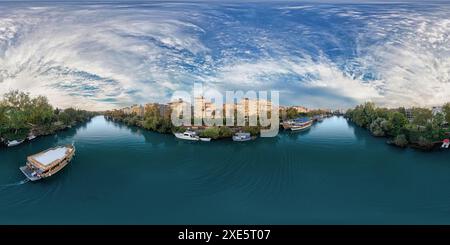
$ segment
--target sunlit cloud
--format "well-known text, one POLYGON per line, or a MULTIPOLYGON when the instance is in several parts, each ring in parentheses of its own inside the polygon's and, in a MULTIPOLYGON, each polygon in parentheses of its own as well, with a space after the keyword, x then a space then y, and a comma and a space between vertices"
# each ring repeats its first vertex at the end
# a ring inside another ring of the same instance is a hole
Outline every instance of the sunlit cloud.
POLYGON ((67 4, 63 3, 51 4, 31 2, 26 4, 8 3, 0 5, 0 94, 13 89, 46 95, 55 106, 62 107, 74 106, 85 109, 112 109, 136 103, 155 102, 167 102, 175 90, 191 90, 194 82, 203 82, 205 86, 226 90, 278 90, 283 104, 301 104, 313 107, 348 107, 368 100, 387 106, 437 105, 450 99, 450 8, 446 5, 439 6, 416 4, 375 5, 285 4, 273 3, 259 4, 149 3, 143 4, 95 3, 67 4))

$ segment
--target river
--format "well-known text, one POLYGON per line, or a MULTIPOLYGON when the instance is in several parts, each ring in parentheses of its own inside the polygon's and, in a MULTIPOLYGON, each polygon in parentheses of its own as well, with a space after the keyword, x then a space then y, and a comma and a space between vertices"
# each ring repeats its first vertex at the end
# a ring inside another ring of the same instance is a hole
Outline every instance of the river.
POLYGON ((423 152, 411 149, 402 149, 387 145, 384 138, 374 138, 365 130, 350 124, 343 117, 332 117, 315 124, 309 131, 297 133, 281 132, 276 138, 259 138, 255 141, 235 143, 230 140, 221 140, 213 142, 183 142, 170 135, 164 135, 108 121, 101 116, 97 116, 87 123, 55 135, 37 138, 32 142, 15 147, 0 149, 0 224, 7 224, 450 224, 450 150, 423 152), (27 156, 54 146, 73 142, 77 148, 76 155, 71 163, 55 175, 42 181, 21 183, 24 177, 18 168, 24 164, 27 156))

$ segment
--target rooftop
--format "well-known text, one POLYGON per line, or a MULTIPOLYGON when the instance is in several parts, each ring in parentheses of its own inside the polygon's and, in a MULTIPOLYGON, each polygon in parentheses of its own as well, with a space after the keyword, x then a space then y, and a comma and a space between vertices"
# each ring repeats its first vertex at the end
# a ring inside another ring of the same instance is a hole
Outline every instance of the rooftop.
POLYGON ((49 166, 56 161, 59 161, 64 159, 64 158, 73 150, 68 147, 64 146, 65 147, 59 147, 48 150, 29 157, 29 160, 40 165, 45 168, 49 166))

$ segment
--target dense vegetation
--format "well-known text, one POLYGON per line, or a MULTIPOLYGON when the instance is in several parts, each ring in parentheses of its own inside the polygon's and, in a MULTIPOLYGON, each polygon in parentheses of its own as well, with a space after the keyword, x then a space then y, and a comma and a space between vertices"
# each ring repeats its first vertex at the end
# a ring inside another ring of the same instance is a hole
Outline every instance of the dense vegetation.
MULTIPOLYGON (((143 117, 137 115, 133 113, 129 114, 126 114, 121 110, 106 111, 105 116, 109 119, 131 126, 135 126, 144 128, 148 130, 163 133, 184 132, 188 128, 183 126, 179 127, 174 126, 171 122, 170 116, 171 112, 170 111, 166 111, 165 115, 161 115, 157 107, 146 107, 145 112, 143 117)), ((215 139, 227 138, 231 138, 235 132, 240 130, 242 131, 251 133, 251 135, 258 135, 262 127, 258 126, 231 127, 223 126, 213 126, 204 128, 200 127, 197 131, 199 131, 199 136, 215 139)), ((235 112, 235 122, 237 116, 235 112)), ((224 117, 224 125, 226 119, 224 117)))
POLYGON ((303 112, 299 113, 295 108, 291 107, 290 107, 283 111, 280 111, 280 117, 283 118, 290 119, 294 119, 300 117, 312 117, 318 115, 327 115, 332 114, 328 111, 319 109, 315 110, 311 110, 307 112, 303 112))
POLYGON ((0 136, 4 141, 21 140, 32 134, 36 136, 50 134, 62 129, 73 126, 78 123, 86 121, 92 117, 95 113, 71 108, 63 110, 53 108, 49 103, 45 96, 39 96, 31 98, 29 94, 17 91, 11 91, 11 92, 4 94, 3 97, 0 101, 0 136))
POLYGON ((434 114, 430 109, 422 108, 412 108, 412 120, 408 121, 405 108, 390 109, 377 107, 372 103, 368 102, 347 111, 345 116, 359 126, 369 129, 374 136, 384 136, 390 138, 389 142, 402 147, 410 145, 414 147, 425 149, 431 149, 434 145, 434 143, 448 137, 448 122, 450 122, 450 102, 443 106, 443 112, 434 114))
POLYGON ((148 130, 155 131, 161 133, 171 133, 175 131, 179 131, 180 129, 174 126, 171 122, 170 117, 169 111, 166 116, 161 116, 158 107, 152 107, 148 109, 147 107, 143 118, 133 113, 129 114, 125 114, 122 110, 118 110, 108 111, 104 114, 107 118, 123 123, 130 126, 135 126, 144 128, 148 130))

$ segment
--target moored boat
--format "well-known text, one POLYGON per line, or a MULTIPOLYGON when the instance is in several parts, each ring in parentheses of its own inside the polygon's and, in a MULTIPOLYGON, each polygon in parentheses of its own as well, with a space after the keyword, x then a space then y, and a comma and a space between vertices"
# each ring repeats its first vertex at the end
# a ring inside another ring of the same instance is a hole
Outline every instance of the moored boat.
POLYGON ((309 124, 301 125, 297 125, 293 126, 290 128, 292 132, 293 131, 301 131, 309 129, 312 125, 310 122, 309 124))
POLYGON ((8 147, 13 147, 18 145, 24 142, 24 140, 15 140, 11 141, 7 141, 6 143, 8 147))
POLYGON ((28 179, 32 181, 35 181, 40 179, 49 177, 58 172, 70 162, 75 154, 75 149, 74 145, 68 145, 62 146, 55 147, 39 153, 32 155, 28 157, 26 165, 19 168, 28 179))
POLYGON ((174 133, 175 136, 180 139, 187 140, 197 141, 201 139, 196 135, 196 133, 192 131, 186 131, 183 133, 174 133))
POLYGON ((30 135, 26 138, 30 141, 36 138, 38 136, 32 135, 30 135))
POLYGON ((200 138, 200 141, 204 141, 207 142, 211 141, 211 138, 200 138))
POLYGON ((286 130, 290 129, 293 123, 293 121, 289 121, 291 120, 287 121, 286 121, 282 123, 283 128, 286 130))
POLYGON ((255 139, 255 137, 252 137, 250 133, 245 133, 239 132, 241 133, 237 133, 232 137, 233 141, 241 142, 245 141, 249 141, 250 140, 255 139))
POLYGON ((308 129, 312 126, 313 122, 314 121, 307 118, 303 118, 301 119, 297 119, 293 121, 295 122, 291 125, 290 130, 293 131, 302 131, 308 129))

